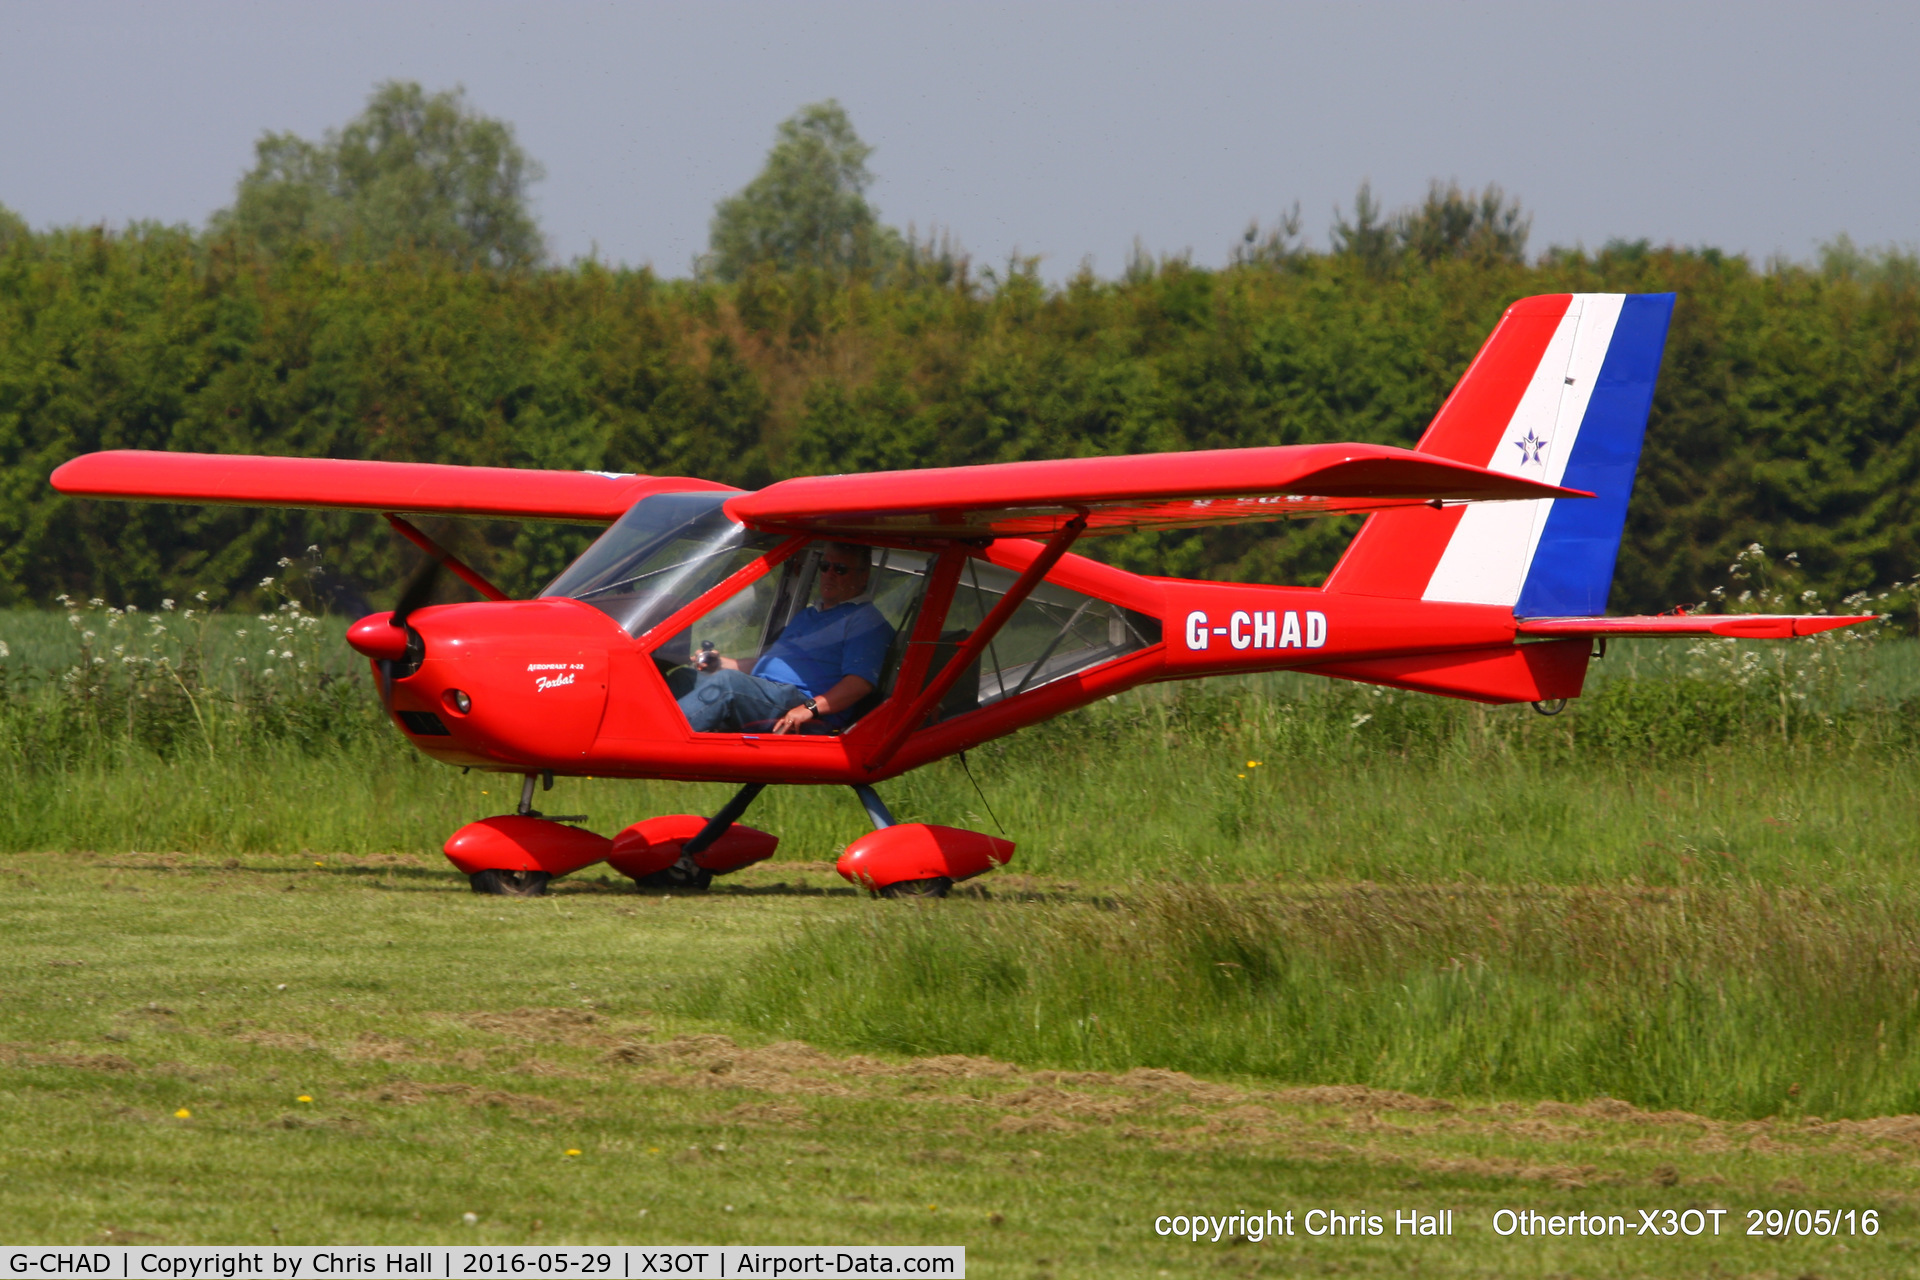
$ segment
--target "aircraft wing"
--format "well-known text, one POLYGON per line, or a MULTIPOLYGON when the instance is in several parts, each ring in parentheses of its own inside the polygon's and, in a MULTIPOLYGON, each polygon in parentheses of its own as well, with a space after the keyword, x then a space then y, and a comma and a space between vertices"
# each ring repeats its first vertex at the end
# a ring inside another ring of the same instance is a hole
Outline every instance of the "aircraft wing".
POLYGON ((1136 528, 1190 527, 1371 511, 1427 503, 1591 496, 1427 454, 1377 444, 1325 444, 1037 461, 790 479, 728 501, 727 511, 757 529, 847 536, 944 537, 1046 536, 1080 514, 1088 516, 1087 534, 1117 533, 1136 528))
POLYGON ((50 480, 59 493, 93 498, 276 507, 325 508, 606 524, 615 521, 639 499, 656 492, 733 490, 708 481, 580 471, 563 471, 375 461, 120 450, 85 454, 55 469, 50 480))
POLYGON ((1516 629, 1521 636, 1584 637, 1635 636, 1712 636, 1759 639, 1783 639, 1801 637, 1873 620, 1878 615, 1805 615, 1715 614, 1711 615, 1684 615, 1542 618, 1517 620, 1516 629))

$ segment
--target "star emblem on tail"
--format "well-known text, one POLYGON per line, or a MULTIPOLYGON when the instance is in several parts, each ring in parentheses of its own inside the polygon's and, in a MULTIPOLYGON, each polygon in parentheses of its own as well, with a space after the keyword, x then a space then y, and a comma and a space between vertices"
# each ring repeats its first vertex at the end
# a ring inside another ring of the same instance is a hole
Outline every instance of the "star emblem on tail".
POLYGON ((1511 442, 1522 452, 1522 465, 1543 463, 1543 454, 1548 441, 1539 438, 1531 428, 1525 438, 1511 442))

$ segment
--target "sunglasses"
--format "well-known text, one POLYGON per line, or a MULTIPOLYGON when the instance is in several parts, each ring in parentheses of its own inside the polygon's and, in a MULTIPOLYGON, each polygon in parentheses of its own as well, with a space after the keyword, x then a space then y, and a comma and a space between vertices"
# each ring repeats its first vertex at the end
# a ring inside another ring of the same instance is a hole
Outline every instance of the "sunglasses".
POLYGON ((849 564, 823 561, 819 566, 820 572, 840 576, 846 576, 857 572, 859 567, 849 564))

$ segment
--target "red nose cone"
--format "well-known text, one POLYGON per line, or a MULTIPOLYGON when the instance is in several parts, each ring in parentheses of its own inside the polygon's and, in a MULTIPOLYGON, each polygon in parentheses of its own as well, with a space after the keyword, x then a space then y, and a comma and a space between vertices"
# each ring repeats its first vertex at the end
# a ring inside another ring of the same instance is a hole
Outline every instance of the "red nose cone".
POLYGON ((407 655, 407 630, 391 624, 392 613, 380 613, 365 617, 352 625, 347 632, 347 641, 352 648, 373 660, 402 661, 407 655))

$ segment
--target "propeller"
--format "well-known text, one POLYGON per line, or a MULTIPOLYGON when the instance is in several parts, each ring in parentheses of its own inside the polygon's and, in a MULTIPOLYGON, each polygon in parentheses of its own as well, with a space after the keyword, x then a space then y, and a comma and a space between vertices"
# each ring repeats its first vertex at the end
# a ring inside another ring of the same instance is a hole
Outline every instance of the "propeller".
MULTIPOLYGON (((429 602, 438 580, 445 557, 444 553, 432 556, 410 574, 404 584, 398 601, 388 621, 389 626, 400 629, 405 639, 405 662, 414 663, 424 650, 423 642, 417 633, 407 626, 407 618, 413 611, 429 602)), ((391 696, 396 659, 384 656, 379 661, 382 703, 391 711, 391 696)))

